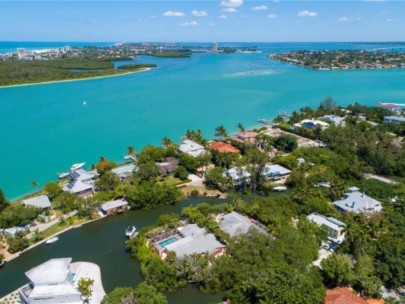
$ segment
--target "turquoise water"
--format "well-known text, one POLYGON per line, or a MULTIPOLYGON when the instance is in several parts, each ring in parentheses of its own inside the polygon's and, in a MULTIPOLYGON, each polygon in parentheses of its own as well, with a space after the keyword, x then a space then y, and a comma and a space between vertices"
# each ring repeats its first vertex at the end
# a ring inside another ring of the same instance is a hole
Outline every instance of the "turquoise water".
POLYGON ((134 165, 128 165, 130 166, 120 167, 112 170, 113 173, 120 174, 130 172, 131 172, 137 167, 134 165))
POLYGON ((223 125, 230 131, 236 131, 236 126, 240 121, 247 126, 257 125, 257 118, 272 118, 282 111, 290 112, 305 106, 318 106, 323 97, 331 95, 342 105, 358 102, 370 105, 383 101, 405 103, 405 69, 356 71, 316 71, 277 62, 267 59, 269 53, 287 51, 293 49, 378 48, 378 44, 280 44, 259 44, 262 54, 194 54, 190 59, 169 59, 142 57, 140 63, 157 63, 159 67, 151 71, 116 77, 70 82, 0 89, 0 137, 2 144, 0 151, 0 186, 11 199, 33 191, 32 181, 37 181, 40 187, 50 180, 56 179, 56 173, 78 162, 94 163, 102 156, 118 162, 122 162, 128 146, 135 146, 138 151, 147 144, 159 144, 166 135, 177 142, 187 129, 201 129, 206 136, 213 136, 215 127, 223 125), (82 106, 85 99, 87 106, 82 106))
POLYGON ((164 248, 168 245, 177 241, 177 238, 173 237, 168 239, 167 239, 161 242, 159 242, 159 246, 162 248, 164 248))

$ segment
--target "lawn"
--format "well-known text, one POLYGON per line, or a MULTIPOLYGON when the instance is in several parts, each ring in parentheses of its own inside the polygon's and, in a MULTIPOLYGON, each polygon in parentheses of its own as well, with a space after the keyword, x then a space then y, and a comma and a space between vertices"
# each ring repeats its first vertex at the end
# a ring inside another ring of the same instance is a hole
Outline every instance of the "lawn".
POLYGON ((161 184, 165 183, 166 185, 171 186, 175 186, 190 182, 192 180, 184 180, 186 181, 180 180, 180 179, 173 176, 174 175, 170 175, 158 182, 161 184))

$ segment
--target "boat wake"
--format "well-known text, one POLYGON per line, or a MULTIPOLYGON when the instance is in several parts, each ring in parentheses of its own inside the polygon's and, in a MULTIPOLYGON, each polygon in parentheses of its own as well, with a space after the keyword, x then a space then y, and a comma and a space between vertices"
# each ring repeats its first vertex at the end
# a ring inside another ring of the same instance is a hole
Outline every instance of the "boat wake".
POLYGON ((278 74, 282 73, 282 71, 276 70, 250 70, 248 71, 238 72, 230 74, 225 74, 224 77, 228 78, 245 77, 258 76, 271 75, 278 74))

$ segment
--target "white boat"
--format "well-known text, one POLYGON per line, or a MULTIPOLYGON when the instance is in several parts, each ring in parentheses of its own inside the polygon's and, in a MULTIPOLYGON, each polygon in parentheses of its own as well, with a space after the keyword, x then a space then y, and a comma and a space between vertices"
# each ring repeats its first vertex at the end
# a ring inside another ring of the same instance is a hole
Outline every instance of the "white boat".
POLYGON ((5 265, 5 261, 1 261, 0 264, 0 268, 4 266, 5 265))
POLYGON ((125 236, 128 238, 130 238, 134 236, 135 236, 136 232, 136 227, 134 226, 130 226, 126 229, 125 234, 125 236))
POLYGON ((63 173, 58 173, 59 180, 60 179, 66 178, 69 174, 69 172, 61 172, 63 173))
POLYGON ((48 244, 52 244, 58 241, 59 239, 57 236, 55 237, 53 237, 49 239, 44 243, 48 244))
POLYGON ((82 168, 85 164, 85 162, 81 163, 73 164, 71 168, 69 169, 72 171, 74 171, 82 168))
POLYGON ((279 192, 286 191, 287 189, 287 187, 283 186, 277 186, 279 187, 275 187, 271 190, 279 192))

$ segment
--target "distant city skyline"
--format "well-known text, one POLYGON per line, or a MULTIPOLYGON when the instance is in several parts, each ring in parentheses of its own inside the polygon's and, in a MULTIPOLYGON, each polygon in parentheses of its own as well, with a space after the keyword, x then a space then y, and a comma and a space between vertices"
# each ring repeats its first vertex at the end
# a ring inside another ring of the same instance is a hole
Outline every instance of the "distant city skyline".
POLYGON ((121 42, 144 41, 181 42, 233 42, 302 42, 363 41, 404 41, 405 15, 405 2, 373 0, 363 1, 284 1, 280 0, 266 1, 231 0, 183 1, 79 1, 1 1, 0 36, 1 41, 86 41, 91 42, 102 41, 121 42))

